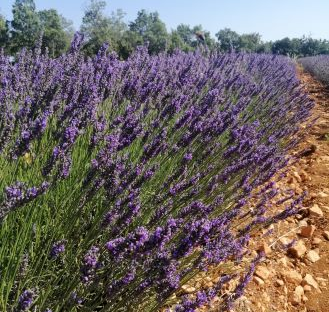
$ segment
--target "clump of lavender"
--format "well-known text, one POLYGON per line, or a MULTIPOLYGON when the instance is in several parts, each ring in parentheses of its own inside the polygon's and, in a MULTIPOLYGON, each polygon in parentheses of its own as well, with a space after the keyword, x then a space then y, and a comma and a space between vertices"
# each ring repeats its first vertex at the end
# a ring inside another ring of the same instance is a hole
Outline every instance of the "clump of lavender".
POLYGON ((101 264, 99 261, 99 248, 95 246, 92 246, 88 251, 84 257, 83 262, 83 263, 80 270, 81 272, 81 279, 83 283, 90 283, 95 277, 97 269, 101 268, 101 264))
MULTIPOLYGON (((2 285, 20 285, 32 279, 35 286, 45 290, 36 297, 31 293, 22 293, 21 306, 31 301, 42 311, 51 306, 53 310, 70 310, 73 305, 83 305, 86 310, 120 311, 132 306, 138 311, 158 311, 176 291, 196 274, 218 266, 221 274, 219 283, 210 289, 198 292, 195 298, 183 297, 176 311, 192 311, 207 303, 224 288, 228 281, 242 278, 234 269, 239 265, 247 272, 238 287, 229 296, 234 299, 240 296, 253 270, 246 251, 251 232, 297 213, 302 203, 291 194, 280 202, 286 207, 274 213, 269 209, 272 202, 277 201, 278 189, 271 182, 257 190, 287 164, 286 154, 298 141, 298 124, 306 120, 313 105, 302 89, 293 63, 285 57, 238 53, 224 54, 196 51, 192 53, 177 51, 170 55, 149 56, 145 47, 138 48, 126 61, 122 61, 104 45, 95 57, 87 58, 79 51, 84 39, 77 33, 68 52, 55 60, 40 52, 23 50, 14 64, 0 52, 0 164, 4 169, 0 181, 0 218, 3 223, 0 239, 4 247, 0 257, 4 267, 20 267, 21 254, 29 250, 29 269, 24 277, 11 270, 3 278, 2 285), (28 164, 23 157, 27 153, 34 156, 28 164), (55 259, 61 259, 65 252, 65 260, 60 267, 55 259), (71 244, 53 239, 57 237, 65 237, 71 244), (225 271, 227 264, 233 264, 233 272, 225 271)), ((0 302, 8 306, 10 287, 4 286, 0 302)))
POLYGON ((319 55, 317 56, 305 57, 298 60, 298 61, 303 67, 306 71, 310 73, 326 85, 329 86, 329 56, 327 55, 319 55))
POLYGON ((32 290, 25 290, 19 297, 17 309, 17 311, 27 311, 32 305, 36 295, 35 294, 32 290))
POLYGON ((57 242, 56 242, 53 244, 50 252, 50 256, 52 259, 56 259, 57 258, 62 254, 65 252, 65 248, 66 240, 61 240, 57 242))
POLYGON ((9 212, 30 201, 31 201, 40 195, 46 192, 49 187, 49 183, 45 181, 40 186, 36 187, 34 186, 29 188, 25 183, 19 181, 14 184, 5 188, 5 197, 0 207, 0 220, 9 212))

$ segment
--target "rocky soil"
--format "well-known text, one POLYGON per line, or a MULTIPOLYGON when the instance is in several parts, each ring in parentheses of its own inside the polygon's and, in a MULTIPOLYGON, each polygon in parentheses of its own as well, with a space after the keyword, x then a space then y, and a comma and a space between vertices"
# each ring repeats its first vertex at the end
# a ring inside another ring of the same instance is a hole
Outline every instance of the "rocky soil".
POLYGON ((305 208, 300 214, 275 225, 273 229, 274 235, 262 241, 258 249, 264 250, 267 258, 259 265, 251 282, 235 309, 236 312, 329 312, 329 91, 309 75, 300 70, 300 78, 304 87, 316 103, 313 113, 313 117, 318 117, 295 152, 299 154, 299 161, 293 165, 289 167, 287 177, 280 182, 282 188, 288 187, 293 189, 298 193, 309 192, 303 204, 305 208), (281 247, 294 243, 292 247, 285 249, 281 247))

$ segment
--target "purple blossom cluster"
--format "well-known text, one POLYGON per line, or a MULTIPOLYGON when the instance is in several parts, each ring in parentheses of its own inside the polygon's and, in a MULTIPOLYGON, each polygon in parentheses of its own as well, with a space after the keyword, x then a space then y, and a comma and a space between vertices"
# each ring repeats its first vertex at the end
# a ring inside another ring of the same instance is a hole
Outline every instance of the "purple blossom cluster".
POLYGON ((303 69, 311 74, 323 83, 328 86, 329 84, 329 55, 319 55, 315 56, 305 57, 298 60, 298 62, 302 65, 303 69))
MULTIPOLYGON (((66 278, 49 280, 50 290, 45 292, 49 297, 40 299, 45 308, 50 306, 57 310, 56 297, 67 298, 68 306, 73 301, 89 310, 123 311, 122 303, 144 311, 154 311, 197 272, 228 262, 241 265, 249 241, 250 231, 259 226, 267 226, 297 212, 302 199, 294 199, 285 209, 274 214, 268 214, 269 201, 277 195, 276 185, 269 183, 257 193, 257 202, 251 213, 246 213, 248 201, 256 189, 263 185, 287 164, 287 153, 296 143, 299 124, 308 117, 313 104, 304 92, 297 77, 294 65, 287 57, 238 53, 225 54, 198 51, 187 53, 176 51, 172 54, 149 55, 145 47, 138 48, 125 62, 120 60, 104 46, 94 58, 85 58, 80 51, 82 38, 77 34, 68 53, 56 59, 34 52, 23 50, 14 63, 4 54, 0 54, 0 157, 9 162, 18 162, 25 153, 34 153, 41 140, 47 140, 47 157, 39 162, 38 173, 46 182, 37 187, 31 187, 20 181, 4 187, 4 196, 0 197, 1 218, 18 207, 28 204, 47 191, 56 203, 57 190, 66 190, 54 218, 64 231, 60 236, 74 243, 67 246, 64 241, 52 242, 46 257, 57 258, 74 246, 70 254, 76 254, 78 259, 72 260, 68 255, 61 265, 68 269, 66 278), (74 288, 84 299, 69 298, 74 288), (136 308, 147 302, 144 308, 136 308), (73 199, 67 207, 71 195, 73 199)), ((195 298, 185 297, 176 311, 192 311, 211 300, 227 282, 239 275, 223 273, 218 284, 211 289, 198 292, 195 298)), ((256 261, 246 268, 246 274, 230 298, 237 298, 250 278, 256 261)), ((27 292, 21 300, 28 303, 29 297, 27 292)), ((58 261, 52 261, 53 270, 57 269, 58 261)), ((67 308, 64 300, 58 310, 67 308)), ((57 276, 52 272, 46 276, 57 276)))
POLYGON ((97 269, 101 268, 101 264, 98 260, 99 256, 99 248, 95 246, 92 246, 88 251, 83 260, 83 264, 81 268, 81 279, 83 283, 90 283, 94 276, 95 276, 97 269))
POLYGON ((40 186, 27 187, 26 183, 18 181, 14 184, 5 188, 5 194, 3 202, 0 205, 0 220, 10 211, 15 209, 20 206, 21 206, 37 197, 42 194, 46 192, 49 187, 49 182, 42 182, 40 186))
POLYGON ((59 256, 65 252, 65 245, 66 241, 65 240, 61 240, 56 242, 52 245, 52 247, 50 253, 50 257, 53 259, 55 259, 59 257, 59 256))
POLYGON ((17 311, 26 311, 32 306, 34 298, 35 298, 35 293, 31 290, 26 290, 19 296, 18 307, 17 311))

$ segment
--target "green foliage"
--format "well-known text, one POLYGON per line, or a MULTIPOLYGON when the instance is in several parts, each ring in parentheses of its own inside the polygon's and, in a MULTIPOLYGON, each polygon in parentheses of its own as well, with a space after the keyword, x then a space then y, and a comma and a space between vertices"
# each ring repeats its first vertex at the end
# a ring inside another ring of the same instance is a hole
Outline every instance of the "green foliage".
MULTIPOLYGON (((6 37, 7 41, 6 45, 9 46, 11 53, 15 53, 19 51, 24 47, 31 49, 42 35, 42 49, 48 48, 50 56, 55 57, 66 51, 72 38, 74 31, 72 27, 72 23, 57 13, 56 9, 44 10, 37 12, 35 4, 33 0, 16 0, 12 7, 13 19, 10 23, 10 38, 6 37)), ((1 43, 3 40, 2 22, 0 22, 0 29, 1 43)))
POLYGON ((73 26, 73 22, 72 21, 65 18, 64 16, 60 15, 61 22, 63 29, 68 37, 70 38, 70 42, 72 40, 75 32, 75 30, 73 26))
POLYGON ((322 40, 314 39, 310 37, 303 37, 300 39, 300 54, 304 56, 312 56, 320 54, 329 54, 329 41, 327 40, 322 40))
POLYGON ((178 24, 176 31, 177 33, 184 43, 185 44, 189 46, 192 46, 192 44, 195 39, 193 31, 190 27, 189 25, 184 24, 180 24, 179 26, 178 24))
POLYGON ((80 30, 85 36, 87 42, 85 48, 87 54, 92 54, 96 53, 99 48, 100 48, 101 44, 108 40, 109 24, 103 12, 106 6, 105 1, 92 0, 87 8, 86 8, 84 16, 82 20, 82 24, 80 30))
POLYGON ((5 19, 1 14, 0 17, 0 48, 5 46, 7 44, 8 40, 8 29, 7 24, 5 19))
POLYGON ((214 39, 210 37, 210 32, 203 29, 201 25, 197 25, 192 28, 188 25, 184 24, 179 24, 176 29, 172 31, 170 35, 169 46, 168 51, 172 51, 177 48, 187 52, 193 50, 199 46, 206 46, 211 49, 215 47, 216 43, 214 39))
POLYGON ((123 33, 121 40, 118 43, 118 52, 119 56, 123 59, 127 59, 130 54, 134 51, 137 46, 143 45, 143 41, 141 36, 140 36, 135 32, 128 30, 123 33))
POLYGON ((271 53, 271 50, 272 42, 261 42, 258 46, 256 51, 254 52, 261 53, 271 53))
POLYGON ((178 49, 182 50, 186 52, 190 50, 192 50, 191 49, 190 45, 186 44, 181 36, 177 30, 173 30, 170 34, 169 39, 168 51, 172 52, 176 49, 178 49))
POLYGON ((204 30, 202 26, 201 25, 197 25, 193 27, 192 31, 196 39, 192 43, 192 47, 196 47, 202 43, 202 44, 208 46, 206 47, 212 48, 216 45, 215 41, 211 36, 209 31, 204 30), (199 35, 201 34, 203 38, 201 39, 199 35))
POLYGON ((15 0, 12 11, 13 15, 13 19, 11 22, 11 50, 14 54, 24 47, 32 47, 41 35, 41 31, 42 29, 40 19, 38 14, 33 0, 15 0))
POLYGON ((161 21, 157 12, 148 13, 144 10, 142 10, 137 13, 137 17, 134 21, 129 24, 130 31, 135 32, 139 36, 138 40, 136 35, 137 42, 141 41, 145 44, 148 44, 148 49, 151 54, 155 54, 167 49, 168 38, 169 39, 165 24, 161 21))
POLYGON ((47 10, 39 11, 38 14, 40 19, 42 31, 43 32, 42 43, 43 48, 48 47, 50 55, 53 57, 55 57, 59 55, 65 51, 69 45, 70 39, 71 39, 69 34, 65 32, 63 25, 63 18, 59 15, 57 11, 53 9, 49 9, 51 10, 47 10))
POLYGON ((109 43, 111 50, 120 51, 125 44, 122 43, 126 40, 126 37, 127 25, 123 21, 125 13, 121 10, 117 10, 116 12, 113 12, 109 18, 105 13, 106 1, 92 0, 85 11, 80 31, 85 35, 86 41, 85 51, 87 55, 92 55, 96 53, 102 45, 105 42, 109 43))
POLYGON ((226 52, 234 50, 239 50, 240 48, 240 35, 236 32, 228 28, 226 28, 219 31, 219 32, 215 34, 216 37, 219 42, 220 48, 222 51, 226 52))
POLYGON ((291 40, 291 39, 287 37, 280 40, 273 42, 271 50, 273 54, 290 55, 295 55, 297 52, 298 54, 298 46, 299 42, 295 40, 291 40))
POLYGON ((259 33, 255 33, 243 34, 241 35, 234 31, 228 28, 219 31, 216 35, 219 42, 220 49, 225 52, 234 51, 257 52, 265 52, 270 49, 268 49, 261 40, 261 37, 259 33))
POLYGON ((327 40, 315 39, 308 37, 303 36, 302 38, 293 38, 291 39, 287 37, 277 41, 273 42, 271 50, 273 54, 278 54, 294 56, 298 57, 303 56, 312 56, 322 54, 329 54, 329 41, 327 40))
POLYGON ((240 37, 240 48, 242 51, 251 52, 257 52, 261 44, 261 37, 259 33, 251 33, 249 34, 242 34, 240 37))

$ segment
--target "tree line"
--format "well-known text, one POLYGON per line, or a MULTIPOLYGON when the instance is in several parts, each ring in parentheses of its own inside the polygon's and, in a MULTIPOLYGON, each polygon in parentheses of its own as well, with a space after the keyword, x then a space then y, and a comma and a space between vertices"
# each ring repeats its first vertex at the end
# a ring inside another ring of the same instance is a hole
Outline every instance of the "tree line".
MULTIPOLYGON (((201 45, 211 49, 217 49, 224 52, 231 51, 239 51, 280 54, 299 57, 321 54, 329 54, 329 41, 325 39, 316 39, 304 36, 300 38, 285 38, 274 41, 263 41, 259 33, 252 33, 240 34, 228 28, 220 30, 215 34, 215 38, 211 37, 210 32, 206 30, 200 25, 193 26, 182 24, 169 31, 157 12, 148 12, 144 10, 139 11, 135 20, 128 23, 124 21, 125 14, 121 9, 106 15, 106 2, 101 0, 91 0, 86 8, 79 31, 84 35, 85 41, 84 50, 87 55, 95 54, 104 42, 108 42, 111 50, 116 52, 123 59, 127 58, 132 51, 139 45, 147 45, 150 53, 154 54, 164 51, 171 52, 177 49, 188 51, 194 50, 201 45)), ((0 47, 4 48, 6 52, 13 55, 25 47, 32 48, 41 37, 43 50, 47 49, 52 57, 58 56, 67 50, 74 33, 73 23, 61 15, 54 9, 37 11, 34 0, 15 0, 12 7, 12 20, 6 20, 4 16, 0 15, 0 47)))

